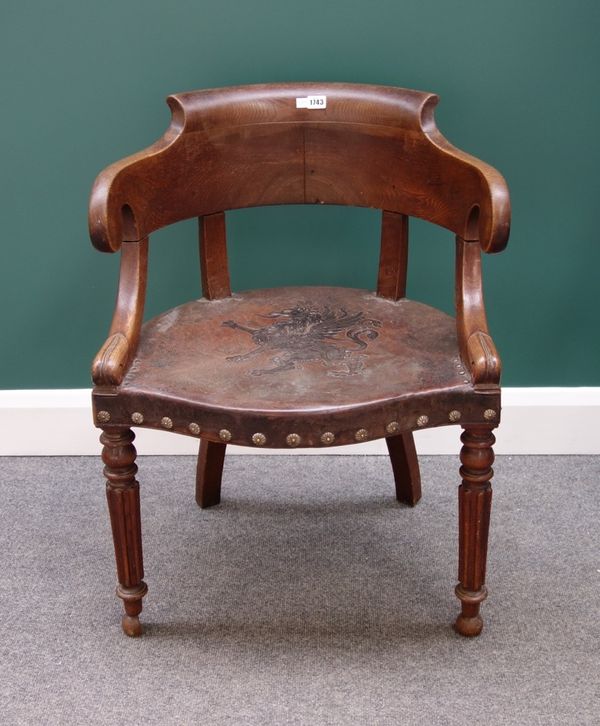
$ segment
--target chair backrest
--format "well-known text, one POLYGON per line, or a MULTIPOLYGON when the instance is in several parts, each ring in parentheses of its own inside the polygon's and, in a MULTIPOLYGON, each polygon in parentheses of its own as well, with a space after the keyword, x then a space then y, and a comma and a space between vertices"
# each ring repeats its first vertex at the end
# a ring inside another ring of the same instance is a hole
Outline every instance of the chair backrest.
POLYGON ((95 246, 104 251, 117 251, 122 242, 142 239, 157 229, 186 218, 216 216, 229 209, 276 204, 334 204, 378 208, 384 211, 384 225, 402 231, 407 216, 416 216, 450 229, 464 239, 478 240, 486 252, 503 250, 509 232, 509 204, 505 181, 496 170, 452 146, 436 128, 432 112, 439 98, 432 94, 389 87, 346 84, 292 84, 270 84, 183 93, 168 97, 173 121, 164 136, 152 146, 107 168, 95 182, 90 207, 90 233, 95 246))

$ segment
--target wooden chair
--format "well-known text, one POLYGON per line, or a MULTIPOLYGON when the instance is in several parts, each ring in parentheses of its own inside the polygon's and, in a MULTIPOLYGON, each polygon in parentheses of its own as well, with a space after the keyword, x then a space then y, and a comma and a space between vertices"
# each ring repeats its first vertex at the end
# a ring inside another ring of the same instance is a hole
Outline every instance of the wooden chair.
POLYGON ((494 435, 500 414, 500 360, 488 331, 482 293, 480 253, 502 251, 508 239, 510 210, 507 187, 499 172, 449 144, 436 128, 433 112, 438 96, 417 91, 366 85, 289 83, 197 91, 168 97, 173 121, 163 137, 147 149, 108 167, 94 183, 89 210, 90 235, 97 249, 122 253, 118 294, 110 335, 93 362, 93 404, 95 424, 101 428, 108 500, 118 571, 117 595, 124 601, 123 631, 132 637, 141 633, 139 617, 147 587, 143 580, 139 495, 131 425, 159 429, 199 438, 196 499, 201 508, 218 504, 226 444, 276 448, 329 447, 386 438, 399 501, 414 505, 422 494, 412 431, 453 424, 463 426, 459 497, 459 581, 455 591, 462 605, 454 628, 466 637, 480 634, 490 507, 494 435), (225 210, 274 204, 334 204, 382 209, 380 261, 376 292, 335 287, 295 287, 232 293, 228 275, 225 210), (179 306, 142 325, 149 235, 159 228, 192 217, 199 217, 202 299, 179 306), (405 297, 409 216, 423 218, 456 234, 456 318, 405 297))

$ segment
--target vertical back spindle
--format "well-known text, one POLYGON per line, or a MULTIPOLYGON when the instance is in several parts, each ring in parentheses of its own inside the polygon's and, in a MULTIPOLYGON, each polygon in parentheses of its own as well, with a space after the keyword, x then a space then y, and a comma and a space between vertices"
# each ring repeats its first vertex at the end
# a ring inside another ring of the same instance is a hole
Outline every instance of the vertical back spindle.
POLYGON ((203 296, 210 300, 226 297, 231 295, 227 253, 225 218, 224 211, 204 216, 199 218, 201 280, 203 296))
POLYGON ((406 296, 406 286, 408 255, 408 215, 383 210, 382 215, 381 240, 380 256, 377 287, 377 294, 382 297, 397 300, 406 296))

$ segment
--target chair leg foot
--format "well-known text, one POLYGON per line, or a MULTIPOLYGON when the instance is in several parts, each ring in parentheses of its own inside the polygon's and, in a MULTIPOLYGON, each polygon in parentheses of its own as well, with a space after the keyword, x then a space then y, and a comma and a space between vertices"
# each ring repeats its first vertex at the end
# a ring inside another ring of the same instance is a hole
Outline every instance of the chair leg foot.
POLYGON ((412 432, 406 432, 386 438, 387 445, 394 476, 397 500, 414 507, 421 497, 421 483, 419 465, 412 432))
POLYGON ((461 437, 463 444, 460 456, 462 465, 460 471, 462 483, 459 487, 459 583, 454 591, 461 602, 461 612, 454 625, 456 632, 467 637, 473 637, 482 633, 483 621, 479 612, 481 603, 486 599, 485 577, 489 526, 492 496, 491 479, 493 475, 492 464, 494 460, 493 446, 495 438, 490 427, 470 427, 465 429, 461 437))
POLYGON ((479 612, 481 603, 487 596, 487 590, 483 586, 479 592, 468 592, 460 584, 455 587, 455 592, 461 603, 461 612, 458 616, 454 624, 454 628, 457 633, 466 637, 473 637, 477 636, 482 632, 483 626, 483 620, 479 612))
POLYGON ((142 629, 139 618, 142 608, 142 599, 147 592, 147 585, 142 579, 144 575, 143 568, 139 491, 139 485, 136 479, 137 467, 135 463, 136 451, 132 443, 135 437, 130 428, 105 430, 100 437, 104 446, 102 456, 105 465, 104 472, 106 479, 106 492, 114 544, 118 581, 116 593, 123 601, 125 612, 122 619, 122 628, 127 635, 133 637, 141 635, 142 629))
POLYGON ((462 614, 457 617, 454 626, 454 628, 457 633, 465 637, 476 637, 482 632, 483 626, 483 618, 479 615, 472 617, 467 617, 462 614))
POLYGON ((226 444, 201 439, 197 463, 196 482, 196 502, 202 509, 220 504, 222 475, 226 448, 226 444))
POLYGON ((130 637, 137 637, 144 633, 138 616, 131 616, 124 614, 122 618, 122 629, 125 634, 130 637))
POLYGON ((141 581, 139 587, 135 588, 123 588, 121 585, 117 586, 116 595, 122 599, 125 612, 122 617, 122 628, 124 633, 130 637, 138 637, 143 633, 143 629, 139 619, 139 616, 142 610, 142 599, 147 593, 147 586, 145 582, 141 581))

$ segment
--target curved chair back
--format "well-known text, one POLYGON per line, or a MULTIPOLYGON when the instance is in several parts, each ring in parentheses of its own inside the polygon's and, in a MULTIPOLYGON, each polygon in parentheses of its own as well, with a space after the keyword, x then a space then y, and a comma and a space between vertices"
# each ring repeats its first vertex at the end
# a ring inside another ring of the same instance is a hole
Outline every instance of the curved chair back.
POLYGON ((437 130, 432 112, 439 98, 433 94, 389 87, 346 84, 295 84, 258 85, 178 94, 168 97, 173 119, 165 135, 151 147, 107 168, 95 182, 90 209, 90 227, 93 244, 105 251, 118 251, 122 241, 141 239, 157 229, 190 217, 211 215, 231 209, 278 204, 328 204, 370 207, 424 219, 449 229, 465 239, 478 239, 486 252, 502 250, 508 238, 509 206, 505 182, 496 170, 452 146, 437 130))

